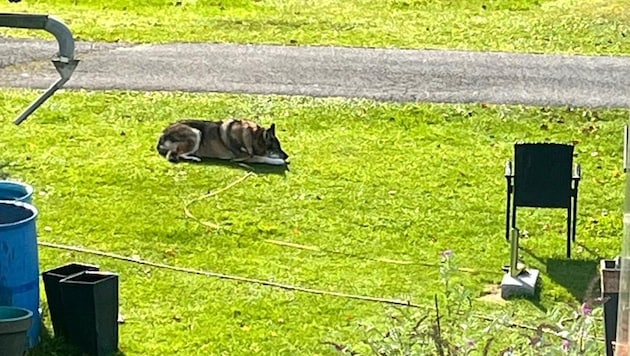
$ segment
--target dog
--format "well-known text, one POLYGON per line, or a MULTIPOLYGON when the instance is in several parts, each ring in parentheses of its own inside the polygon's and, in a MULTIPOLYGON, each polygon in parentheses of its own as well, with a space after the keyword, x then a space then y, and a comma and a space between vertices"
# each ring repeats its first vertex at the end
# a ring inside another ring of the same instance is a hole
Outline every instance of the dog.
POLYGON ((175 163, 181 160, 187 160, 199 162, 203 158, 230 160, 235 162, 252 163, 260 163, 272 165, 287 165, 289 156, 282 149, 281 144, 276 135, 274 122, 269 128, 265 128, 253 122, 247 120, 231 119, 220 121, 211 121, 190 119, 175 122, 166 127, 161 134, 156 148, 159 154, 166 157, 169 161, 175 163))

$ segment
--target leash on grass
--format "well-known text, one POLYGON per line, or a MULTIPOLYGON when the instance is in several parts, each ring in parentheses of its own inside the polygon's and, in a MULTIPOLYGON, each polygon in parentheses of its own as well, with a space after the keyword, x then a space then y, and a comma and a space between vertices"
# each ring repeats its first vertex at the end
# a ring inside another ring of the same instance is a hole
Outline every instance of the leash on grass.
MULTIPOLYGON (((372 260, 377 262, 401 265, 421 265, 427 267, 439 267, 439 265, 435 264, 385 258, 378 258, 362 256, 338 251, 325 249, 312 245, 306 245, 271 239, 263 239, 264 242, 280 246, 306 250, 316 252, 320 252, 343 255, 349 257, 359 258, 372 260)), ((257 175, 251 171, 240 178, 233 181, 224 187, 193 199, 184 204, 184 212, 187 217, 206 227, 211 228, 216 230, 221 229, 225 229, 225 227, 219 225, 208 221, 204 221, 193 215, 189 208, 192 204, 215 196, 243 182, 248 178, 257 175)), ((482 272, 494 274, 497 271, 478 271, 470 268, 460 267, 459 271, 475 274, 482 272)))
MULTIPOLYGON (((314 289, 252 278, 207 271, 175 266, 143 260, 139 258, 129 257, 113 253, 90 249, 81 247, 38 241, 38 245, 46 247, 70 251, 95 255, 162 269, 222 279, 267 286, 286 290, 324 296, 331 296, 349 299, 385 304, 408 307, 429 311, 428 307, 406 300, 392 299, 339 292, 314 289)), ((563 336, 554 331, 515 322, 504 322, 508 327, 540 332, 561 337, 563 336)), ((484 315, 474 314, 472 316, 479 319, 491 322, 496 320, 492 318, 484 315)), ((604 338, 596 338, 597 341, 604 342, 604 338)))
POLYGON ((53 248, 101 256, 158 268, 216 278, 243 282, 268 286, 287 290, 314 294, 331 296, 396 305, 417 308, 424 308, 420 305, 408 301, 376 297, 352 294, 340 292, 320 290, 311 288, 297 286, 253 278, 239 276, 175 266, 143 260, 139 258, 129 257, 113 253, 73 246, 64 245, 40 241, 37 245, 53 248))
POLYGON ((215 196, 220 193, 225 191, 246 180, 248 178, 256 175, 255 173, 250 171, 242 177, 230 183, 224 187, 220 189, 212 191, 207 194, 198 197, 190 201, 184 205, 184 211, 186 216, 194 220, 200 224, 207 227, 215 229, 221 229, 221 226, 213 223, 201 220, 193 215, 189 210, 189 206, 196 202, 215 196))

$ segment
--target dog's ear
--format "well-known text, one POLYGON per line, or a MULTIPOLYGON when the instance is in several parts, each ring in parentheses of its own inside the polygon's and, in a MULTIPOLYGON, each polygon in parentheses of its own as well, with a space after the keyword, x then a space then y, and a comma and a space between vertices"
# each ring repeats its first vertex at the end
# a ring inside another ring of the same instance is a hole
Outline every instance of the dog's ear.
POLYGON ((275 123, 272 123, 268 130, 267 130, 270 136, 271 137, 275 137, 275 123))

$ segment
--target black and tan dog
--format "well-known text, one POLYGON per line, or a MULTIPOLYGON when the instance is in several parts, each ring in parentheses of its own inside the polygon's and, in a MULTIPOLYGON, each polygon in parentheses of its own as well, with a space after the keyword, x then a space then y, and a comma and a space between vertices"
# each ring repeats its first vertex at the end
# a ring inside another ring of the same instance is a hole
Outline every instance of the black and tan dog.
POLYGON ((160 155, 165 156, 170 162, 177 162, 182 159, 186 160, 199 161, 203 158, 221 159, 247 163, 261 163, 273 165, 288 165, 288 155, 282 150, 281 145, 275 133, 275 124, 271 124, 270 128, 265 128, 251 121, 230 119, 222 121, 191 120, 178 121, 168 126, 162 133, 156 147, 160 155))

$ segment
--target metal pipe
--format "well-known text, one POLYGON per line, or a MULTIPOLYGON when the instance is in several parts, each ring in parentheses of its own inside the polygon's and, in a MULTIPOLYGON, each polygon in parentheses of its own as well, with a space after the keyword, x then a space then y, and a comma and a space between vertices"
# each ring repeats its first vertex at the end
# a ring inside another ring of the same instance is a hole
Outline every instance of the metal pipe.
POLYGON ((510 253, 511 251, 510 258, 510 267, 509 272, 511 277, 516 277, 520 274, 520 270, 518 268, 518 244, 519 232, 518 228, 514 227, 512 229, 511 246, 510 253))
POLYGON ((48 15, 34 14, 6 13, 0 13, 0 27, 7 27, 29 29, 43 29, 46 27, 46 23, 48 19, 48 15))
POLYGON ((47 15, 31 14, 0 13, 0 27, 7 27, 29 29, 38 29, 45 30, 53 35, 57 41, 59 46, 59 58, 64 62, 74 59, 75 45, 73 37, 69 28, 61 21, 52 16, 47 15))
POLYGON ((59 60, 64 63, 66 63, 74 59, 75 47, 75 43, 72 34, 70 30, 64 23, 57 19, 51 16, 48 16, 48 20, 44 29, 45 30, 54 35, 59 45, 59 60))
POLYGON ((29 29, 36 29, 45 30, 53 35, 58 43, 59 51, 56 59, 52 60, 55 67, 61 78, 54 83, 21 114, 14 122, 18 126, 69 80, 79 61, 74 59, 75 45, 74 39, 70 30, 63 22, 49 15, 30 14, 0 13, 0 27, 7 27, 29 29))
MULTIPOLYGON (((25 111, 20 114, 18 118, 14 122, 14 124, 19 125, 25 120, 38 108, 59 89, 70 79, 70 75, 63 75, 54 83, 38 98, 27 107, 25 111)), ((78 60, 74 60, 69 63, 64 64, 65 70, 69 65, 74 67, 78 64, 78 60)), ((58 69, 60 73, 63 71, 58 69)), ((74 70, 73 67, 70 72, 74 70)), ((56 65, 59 62, 55 62, 56 65)))
POLYGON ((628 125, 624 125, 624 133, 623 154, 623 166, 624 172, 628 173, 627 172, 630 165, 628 161, 629 157, 628 151, 629 147, 628 146, 630 135, 630 130, 628 125))
POLYGON ((0 27, 8 27, 29 29, 36 30, 46 30, 54 36, 59 46, 59 58, 64 62, 74 59, 74 40, 72 37, 72 33, 66 24, 54 17, 48 15, 26 14, 14 14, 0 13, 0 27))

